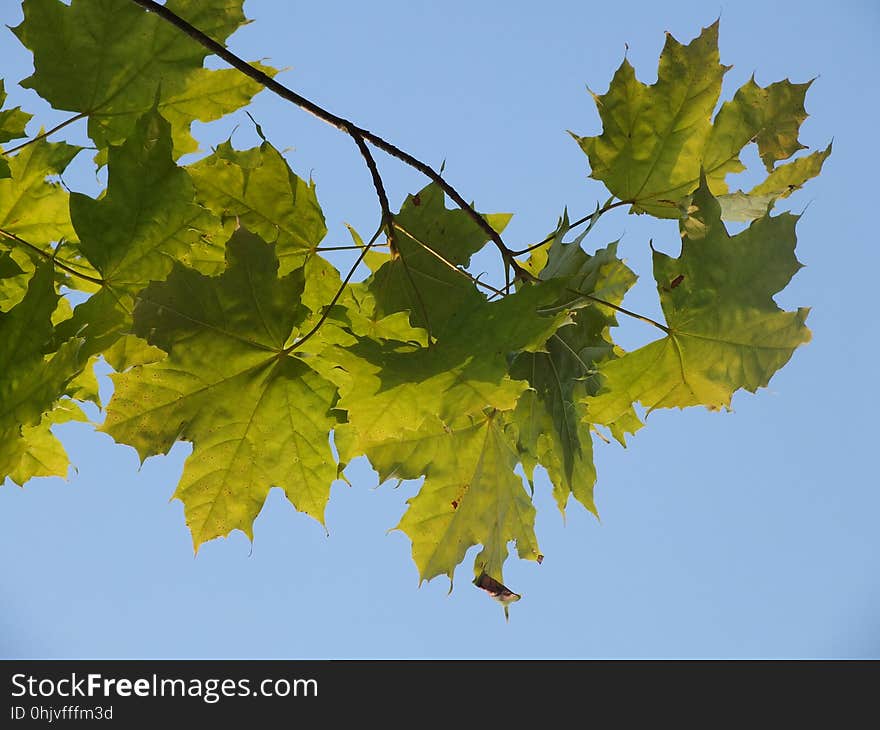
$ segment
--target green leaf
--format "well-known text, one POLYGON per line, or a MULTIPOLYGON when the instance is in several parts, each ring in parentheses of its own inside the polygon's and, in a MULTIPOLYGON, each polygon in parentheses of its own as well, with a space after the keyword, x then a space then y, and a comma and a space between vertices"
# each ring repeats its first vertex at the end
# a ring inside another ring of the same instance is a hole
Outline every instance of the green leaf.
MULTIPOLYGON (((25 137, 25 128, 32 115, 22 111, 20 107, 9 109, 0 110, 0 143, 4 143, 10 140, 25 137)), ((0 179, 10 177, 11 173, 7 159, 0 155, 0 179)), ((6 96, 4 81, 0 78, 0 108, 5 104, 6 96)))
MULTIPOLYGON (((31 114, 22 111, 20 107, 15 107, 11 109, 0 110, 0 143, 4 143, 14 139, 22 138, 26 134, 25 129, 32 116, 31 114)), ((4 81, 0 78, 0 107, 4 106, 7 95, 5 89, 4 81)))
POLYGON ((725 215, 730 210, 732 220, 750 220, 763 214, 774 199, 785 197, 820 170, 823 158, 797 164, 774 180, 774 165, 804 148, 798 139, 799 128, 806 116, 803 100, 811 82, 796 85, 786 80, 759 87, 753 78, 741 87, 732 100, 724 103, 713 121, 711 117, 720 96, 722 78, 729 68, 720 64, 718 50, 718 22, 704 29, 699 37, 685 47, 668 34, 660 59, 657 83, 649 86, 637 81, 633 67, 624 59, 605 95, 594 96, 603 125, 602 135, 581 137, 573 135, 589 158, 593 178, 604 182, 613 195, 632 204, 632 211, 662 218, 677 218, 704 174, 713 195, 727 195, 726 175, 745 170, 739 156, 742 148, 754 142, 770 176, 751 193, 739 193, 723 207, 725 215), (755 201, 743 196, 756 196, 755 201))
POLYGON ((800 126, 807 116, 804 107, 805 95, 812 82, 797 84, 786 81, 773 83, 765 88, 757 85, 753 77, 737 91, 733 99, 722 105, 713 123, 702 158, 707 177, 716 178, 723 184, 723 177, 728 172, 739 172, 745 169, 738 157, 741 150, 751 142, 756 142, 759 154, 768 172, 772 171, 776 161, 787 159, 799 150, 806 148, 797 140, 800 126))
POLYGON ((830 156, 833 147, 830 143, 827 148, 799 158, 783 165, 777 166, 763 182, 755 186, 748 194, 753 196, 774 195, 779 198, 784 198, 801 187, 807 181, 820 173, 826 159, 830 156))
MULTIPOLYGON (((164 278, 170 271, 175 260, 190 264, 191 252, 202 247, 204 236, 218 227, 216 219, 195 202, 194 186, 186 171, 175 164, 171 152, 170 124, 158 113, 152 110, 140 118, 133 134, 122 146, 110 148, 107 193, 98 200, 76 193, 71 195, 70 206, 73 223, 80 241, 78 248, 101 275, 106 284, 129 291, 141 288, 150 281, 164 278)), ((217 264, 223 262, 221 247, 214 247, 217 264)))
POLYGON ((129 324, 136 294, 151 281, 164 279, 177 261, 213 271, 222 266, 223 249, 210 243, 210 237, 219 230, 219 220, 194 201, 194 187, 186 171, 172 160, 170 126, 155 110, 142 116, 131 137, 122 146, 109 148, 108 185, 105 195, 97 200, 74 192, 70 198, 70 212, 79 242, 79 251, 100 275, 104 283, 100 292, 78 307, 68 329, 81 332, 93 342, 88 348, 93 353, 108 347, 129 324))
POLYGON ((7 311, 20 302, 26 293, 30 275, 25 269, 29 268, 33 271, 33 265, 26 256, 21 265, 13 256, 11 252, 0 252, 0 311, 7 311))
POLYGON ((513 471, 519 459, 513 440, 505 427, 504 414, 490 411, 475 419, 462 419, 451 427, 435 419, 426 422, 419 430, 403 432, 372 449, 370 459, 382 478, 414 479, 424 475, 425 481, 417 495, 408 501, 409 507, 397 527, 412 539, 413 557, 423 581, 445 573, 452 580, 455 569, 471 546, 479 544, 483 546, 475 561, 475 575, 486 574, 503 583, 502 568, 508 554, 508 542, 515 541, 520 558, 541 561, 542 557, 534 532, 535 510, 520 478, 513 471))
MULTIPOLYGON (((398 312, 409 311, 412 326, 428 330, 434 337, 438 337, 459 311, 471 309, 485 298, 468 278, 454 271, 453 267, 467 267, 472 255, 482 248, 488 240, 486 232, 464 211, 446 209, 444 192, 433 182, 416 194, 408 196, 395 219, 397 226, 394 237, 395 248, 390 259, 376 271, 366 284, 376 303, 376 312, 381 317, 398 312), (440 260, 436 253, 446 259, 447 264, 440 260)), ((484 216, 496 231, 502 231, 512 216, 505 214, 484 216)))
POLYGON ((51 426, 73 420, 86 421, 86 417, 78 405, 70 400, 66 399, 60 401, 47 413, 42 417, 38 424, 22 427, 20 439, 13 433, 7 432, 0 448, 0 475, 7 475, 12 482, 21 486, 34 477, 66 477, 70 466, 69 458, 62 444, 50 430, 51 426))
POLYGON ((442 337, 436 345, 428 348, 394 342, 380 344, 365 340, 344 350, 337 348, 333 355, 336 366, 325 373, 339 385, 341 398, 337 408, 347 412, 349 423, 339 429, 336 442, 344 463, 360 453, 371 454, 370 445, 395 437, 402 425, 411 430, 418 430, 424 421, 433 418, 449 423, 465 416, 479 414, 486 408, 508 410, 514 407, 526 384, 508 377, 510 358, 520 352, 537 350, 569 319, 567 312, 555 310, 546 315, 540 309, 558 298, 560 289, 554 281, 526 287, 514 295, 495 302, 480 300, 469 309, 450 314, 447 329, 456 336, 442 337))
POLYGON ((8 159, 11 177, 0 180, 0 229, 19 236, 35 245, 41 246, 48 250, 50 242, 65 238, 71 238, 75 236, 70 220, 68 194, 60 184, 48 181, 46 177, 61 174, 81 148, 64 143, 51 143, 40 140, 25 147, 13 157, 8 159))
MULTIPOLYGON (((174 125, 174 157, 198 149, 188 130, 192 120, 211 121, 246 104, 263 87, 228 70, 220 71, 203 69, 203 61, 210 52, 165 21, 126 0, 73 0, 69 6, 55 0, 24 0, 24 21, 13 30, 21 42, 33 52, 35 73, 21 83, 26 88, 32 88, 55 108, 89 114, 88 133, 99 148, 121 143, 130 136, 139 118, 157 104, 161 114, 174 125)), ((169 0, 166 6, 220 43, 245 22, 241 0, 169 0)))
POLYGON ((300 267, 325 236, 327 231, 322 212, 317 200, 314 184, 305 182, 294 174, 281 154, 267 141, 259 147, 243 151, 234 150, 228 140, 217 147, 213 154, 187 168, 196 186, 198 200, 232 227, 238 223, 275 245, 282 275, 300 267))
POLYGON ((153 346, 144 340, 134 335, 124 335, 115 341, 113 345, 103 351, 103 357, 118 373, 136 365, 143 365, 155 362, 164 358, 166 354, 162 349, 153 346))
POLYGON ((544 280, 562 280, 565 287, 556 307, 571 307, 573 324, 561 328, 549 338, 543 351, 519 354, 510 370, 512 377, 527 380, 531 387, 520 398, 513 416, 518 432, 518 445, 526 474, 532 482, 534 468, 540 463, 548 471, 558 506, 563 511, 571 493, 589 510, 596 513, 593 495, 596 473, 592 458, 592 441, 581 398, 596 392, 596 365, 615 356, 609 328, 615 325, 614 309, 589 299, 590 306, 584 307, 583 295, 589 295, 618 306, 626 291, 634 284, 636 277, 616 256, 617 244, 613 243, 590 256, 581 247, 582 235, 570 243, 562 243, 568 227, 565 219, 546 255, 546 263, 538 276, 544 280))
POLYGON ((168 358, 114 375, 115 390, 103 429, 118 441, 134 446, 142 459, 168 451, 177 440, 190 440, 194 445, 175 494, 183 503, 196 550, 201 543, 239 528, 252 537, 252 524, 272 486, 281 487, 296 507, 321 522, 336 468, 329 446, 329 432, 336 420, 329 415, 336 389, 288 349, 308 311, 298 302, 304 287, 301 268, 280 279, 273 247, 241 228, 228 242, 226 272, 211 278, 177 264, 165 282, 151 284, 142 294, 134 315, 135 334, 168 352, 168 358))
POLYGON ((827 148, 799 158, 785 164, 777 166, 763 182, 757 185, 747 193, 740 191, 730 194, 720 195, 717 199, 722 208, 722 218, 730 221, 747 222, 762 216, 777 200, 785 198, 801 188, 806 182, 819 174, 825 161, 833 150, 830 143, 827 148))
POLYGON ((51 264, 44 264, 36 270, 23 299, 7 312, 0 312, 0 468, 0 481, 11 475, 17 480, 28 470, 21 462, 29 448, 29 439, 34 435, 43 443, 46 439, 28 427, 39 427, 44 413, 53 409, 55 402, 65 394, 67 386, 82 368, 78 353, 80 341, 65 342, 54 354, 44 355, 53 337, 52 316, 58 304, 59 298, 55 290, 51 264))
POLYGON ((767 385, 772 375, 790 359, 796 347, 808 341, 811 335, 804 324, 809 310, 781 311, 772 296, 782 290, 801 266, 794 255, 796 215, 784 214, 774 217, 767 215, 753 222, 748 229, 731 238, 720 219, 720 207, 704 182, 694 195, 692 213, 682 224, 682 253, 677 259, 655 251, 653 270, 668 328, 668 336, 599 367, 604 388, 598 396, 585 398, 588 421, 609 425, 630 412, 632 402, 639 402, 649 409, 704 405, 714 410, 729 406, 734 391, 743 388, 752 392, 767 385))
POLYGON ((606 94, 595 97, 603 125, 603 133, 597 137, 575 137, 589 158, 593 177, 604 182, 610 191, 621 200, 632 201, 634 210, 662 217, 678 217, 676 202, 691 192, 698 182, 701 159, 711 131, 710 119, 720 93, 722 79, 727 68, 720 63, 718 52, 718 22, 703 30, 695 40, 685 46, 668 34, 661 54, 657 82, 649 87, 636 79, 633 67, 625 59, 616 73, 606 94))
POLYGON ((339 293, 336 303, 329 311, 317 337, 305 344, 304 350, 317 357, 327 345, 350 345, 355 341, 352 336, 374 340, 380 342, 390 339, 402 343, 427 345, 427 331, 410 326, 406 311, 380 317, 374 297, 365 283, 349 284, 343 287, 341 276, 335 267, 318 254, 311 254, 303 266, 305 277, 305 286, 301 302, 314 313, 304 324, 303 330, 307 331, 317 324, 328 303, 339 293))

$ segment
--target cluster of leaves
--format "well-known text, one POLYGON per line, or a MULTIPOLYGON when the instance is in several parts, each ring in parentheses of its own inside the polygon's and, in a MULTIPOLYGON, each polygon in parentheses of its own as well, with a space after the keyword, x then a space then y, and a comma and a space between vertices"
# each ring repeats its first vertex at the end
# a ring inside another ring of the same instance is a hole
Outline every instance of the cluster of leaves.
MULTIPOLYGON (((281 487, 295 507, 322 523, 331 485, 349 461, 364 454, 383 479, 425 479, 397 527, 409 536, 421 579, 452 574, 471 546, 479 545, 474 582, 505 602, 519 597, 503 586, 502 568, 513 540, 520 558, 541 561, 530 488, 536 467, 546 468, 560 509, 573 497, 594 513, 592 431, 605 427, 620 441, 643 425, 635 408, 727 407, 735 390, 760 388, 809 337, 805 310, 782 312, 772 300, 797 270, 794 215, 770 215, 771 206, 818 173, 830 149, 795 158, 807 84, 748 82, 714 114, 726 68, 718 60, 716 23, 687 46, 667 37, 656 84, 644 86, 624 60, 605 95, 595 96, 604 131, 577 141, 613 197, 589 221, 620 204, 657 217, 679 219, 683 247, 678 257, 654 253, 654 273, 665 319, 660 338, 630 353, 615 345, 610 334, 635 275, 618 257, 615 243, 588 254, 567 218, 520 264, 531 274, 506 291, 484 286, 466 271, 472 256, 488 242, 487 231, 465 211, 450 209, 436 183, 411 196, 384 226, 390 250, 363 252, 371 273, 363 282, 346 282, 318 250, 327 230, 313 185, 298 177, 271 143, 240 151, 226 141, 194 164, 178 165, 179 156, 197 149, 189 128, 194 120, 211 121, 247 105, 261 85, 233 70, 206 70, 204 48, 161 19, 124 0, 23 0, 24 20, 13 32, 33 54, 35 73, 22 83, 58 109, 84 117, 109 183, 99 198, 68 192, 55 181, 81 149, 40 135, 0 155, 0 478, 23 484, 31 477, 66 474, 68 459, 50 427, 65 420, 86 418, 76 403, 99 400, 92 364, 100 356, 117 371, 102 430, 146 457, 165 453, 180 439, 194 445, 175 494, 182 501, 195 546, 238 529, 249 535, 270 487, 281 487), (725 176, 743 169, 739 152, 754 142, 767 168, 766 179, 748 192, 728 192, 725 176), (743 232, 731 237, 722 220, 751 221, 743 232), (60 287, 87 294, 74 309, 60 287), (513 471, 522 464, 528 485, 513 471)), ((221 42, 245 21, 240 0, 168 0, 167 7, 221 42)), ((12 108, 0 112, 0 143, 25 137, 29 114, 12 108)), ((510 217, 490 214, 484 218, 500 234, 510 217)))

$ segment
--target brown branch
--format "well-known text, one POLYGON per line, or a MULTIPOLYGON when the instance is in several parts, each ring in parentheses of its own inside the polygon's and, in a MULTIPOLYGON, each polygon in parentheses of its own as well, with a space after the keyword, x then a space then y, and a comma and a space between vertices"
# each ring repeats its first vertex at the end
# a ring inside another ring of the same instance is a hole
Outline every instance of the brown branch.
MULTIPOLYGON (((385 228, 389 246, 394 250, 393 239, 393 217, 384 185, 375 160, 359 130, 352 128, 348 132, 355 142, 370 172, 374 187, 380 204, 381 214, 380 230, 385 228)), ((371 247, 376 239, 375 238, 370 243, 371 247)))
POLYGON ((354 137, 358 137, 417 170, 434 182, 464 211, 475 221, 499 250, 507 267, 513 270, 516 277, 523 280, 531 280, 535 278, 515 260, 513 252, 505 245, 499 233, 433 168, 379 136, 356 125, 348 119, 336 115, 278 82, 228 50, 225 46, 211 38, 166 7, 152 0, 131 0, 136 4, 162 18, 241 72, 264 87, 281 97, 293 103, 322 121, 354 137))

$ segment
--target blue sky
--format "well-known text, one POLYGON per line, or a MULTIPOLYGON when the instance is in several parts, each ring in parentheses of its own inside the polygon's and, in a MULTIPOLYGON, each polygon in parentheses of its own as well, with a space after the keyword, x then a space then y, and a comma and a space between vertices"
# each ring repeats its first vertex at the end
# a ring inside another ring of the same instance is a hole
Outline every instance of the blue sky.
MULTIPOLYGON (((379 487, 365 463, 348 469, 352 487, 336 483, 326 516, 330 537, 273 490, 255 526, 253 546, 240 534, 204 545, 195 559, 179 502, 168 502, 189 449, 185 443, 139 467, 135 452, 79 423, 57 429, 79 467, 69 480, 44 479, 0 491, 0 657, 763 657, 880 656, 880 493, 875 465, 877 428, 871 408, 880 336, 875 311, 880 270, 875 221, 877 86, 880 9, 872 2, 761 2, 724 3, 450 2, 300 3, 248 0, 245 11, 256 21, 233 36, 230 47, 242 56, 289 68, 280 80, 435 165, 445 160, 448 179, 483 210, 516 213, 505 237, 517 248, 551 231, 564 206, 579 217, 608 195, 587 177, 586 159, 564 131, 597 134, 600 122, 585 86, 603 92, 626 50, 642 81, 653 81, 665 30, 686 42, 720 15, 722 62, 735 65, 725 78, 725 99, 754 72, 759 83, 817 78, 808 95, 802 142, 817 149, 834 137, 834 151, 821 177, 780 207, 800 212, 798 256, 807 265, 777 299, 783 307, 811 306, 812 341, 757 395, 737 394, 732 413, 656 411, 626 449, 597 443, 599 522, 573 503, 564 525, 543 480, 535 494, 544 564, 508 562, 506 583, 524 595, 505 624, 499 607, 470 585, 469 560, 460 568, 452 596, 443 578, 420 587, 406 536, 392 531, 416 485, 379 487)), ((369 177, 349 139, 265 92, 250 110, 301 176, 314 176, 330 230, 328 243, 346 243, 345 221, 368 234, 379 220, 369 177)), ((648 315, 659 311, 650 275, 648 242, 675 252, 676 226, 615 212, 602 220, 587 241, 592 248, 622 237, 621 253, 643 277, 625 304, 648 315)), ((11 96, 48 126, 61 117, 13 85, 29 73, 30 56, 5 29, 0 70, 11 96)), ((239 147, 256 141, 247 118, 237 114, 197 133, 207 146, 231 134, 239 147)), ((379 156, 393 206, 424 183, 415 173, 379 156)), ((74 189, 96 192, 101 185, 83 163, 64 179, 74 189)), ((628 321, 617 334, 626 348, 647 342, 655 333, 628 321)), ((0 6, 0 23, 15 25, 21 20, 17 2, 0 6)))

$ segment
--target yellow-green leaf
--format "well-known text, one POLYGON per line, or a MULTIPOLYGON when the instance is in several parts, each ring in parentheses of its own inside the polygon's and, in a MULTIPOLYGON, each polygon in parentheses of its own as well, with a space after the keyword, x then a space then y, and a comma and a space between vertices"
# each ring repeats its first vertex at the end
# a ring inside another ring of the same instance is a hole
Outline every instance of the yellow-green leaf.
POLYGON ((796 216, 787 213, 774 217, 767 215, 753 222, 748 229, 731 238, 720 219, 720 207, 704 182, 695 194, 689 217, 682 222, 682 253, 677 259, 655 251, 654 274, 667 324, 667 336, 622 357, 600 365, 603 387, 598 396, 585 398, 589 422, 612 425, 631 413, 631 404, 639 402, 649 409, 704 405, 714 410, 729 406, 733 393, 741 388, 754 392, 767 384, 774 373, 788 361, 797 347, 809 340, 810 334, 804 323, 809 310, 782 311, 772 299, 801 267, 794 254, 796 216))
POLYGON ((520 398, 512 418, 517 428, 518 444, 524 469, 531 482, 535 467, 540 464, 548 471, 558 506, 563 511, 571 494, 590 511, 597 512, 592 496, 596 473, 592 458, 592 441, 581 398, 596 391, 596 364, 615 356, 609 329, 615 324, 614 309, 595 300, 599 299, 611 305, 619 305, 625 293, 635 281, 635 275, 616 256, 617 244, 612 244, 590 256, 582 250, 580 236, 570 243, 562 243, 568 227, 565 220, 546 253, 545 264, 538 275, 544 280, 562 280, 566 285, 554 306, 571 308, 573 324, 561 328, 550 337, 542 351, 520 353, 511 367, 511 377, 529 381, 530 388, 520 398), (595 298, 584 300, 584 294, 595 298))
MULTIPOLYGON (((62 172, 81 148, 61 142, 51 143, 41 140, 27 146, 8 160, 11 173, 10 178, 0 179, 0 229, 16 235, 48 251, 51 242, 64 238, 73 238, 75 234, 71 225, 67 192, 60 184, 46 179, 62 172)), ((0 237, 4 244, 10 243, 0 237)))
POLYGON ((650 85, 640 83, 627 59, 622 63, 605 94, 594 96, 604 128, 599 136, 574 136, 591 163, 592 177, 605 183, 612 195, 632 204, 632 211, 664 218, 678 218, 703 174, 713 195, 727 196, 727 175, 745 170, 739 156, 744 147, 754 142, 770 176, 749 193, 737 192, 728 200, 721 199, 724 217, 733 220, 751 220, 763 214, 774 200, 785 197, 818 173, 827 154, 775 168, 776 162, 787 159, 804 147, 798 140, 799 127, 806 117, 804 98, 811 82, 798 84, 785 80, 761 88, 752 78, 737 91, 733 99, 723 104, 713 121, 712 115, 720 95, 722 79, 728 68, 720 63, 718 51, 718 21, 685 46, 668 34, 660 59, 657 83, 650 85))
POLYGON ((213 154, 187 168, 196 186, 197 200, 233 227, 240 224, 275 245, 282 276, 300 266, 326 235, 326 228, 313 183, 307 183, 293 173, 280 153, 268 142, 250 150, 238 151, 227 141, 218 146, 213 154))
POLYGON ((215 278, 177 265, 165 281, 152 284, 141 294, 134 317, 135 333, 169 353, 166 359, 132 367, 114 376, 115 390, 103 429, 118 441, 134 446, 142 458, 167 452, 178 439, 192 442, 193 448, 174 496, 182 500, 195 546, 238 528, 252 537, 252 524, 272 486, 281 487, 295 506, 321 522, 336 468, 329 446, 329 433, 336 420, 330 414, 336 389, 287 348, 308 312, 299 302, 303 287, 302 268, 278 279, 278 264, 272 246, 241 228, 227 245, 227 269, 215 278))
POLYGON ((475 419, 463 419, 450 427, 433 418, 417 431, 407 431, 371 449, 371 462, 383 478, 413 479, 425 475, 425 481, 417 495, 408 501, 409 507, 397 527, 412 539, 413 556, 423 581, 445 574, 452 578, 455 569, 472 545, 483 545, 475 561, 475 575, 486 574, 503 583, 503 565, 508 556, 508 543, 515 540, 517 553, 521 558, 540 561, 541 556, 534 530, 535 511, 522 480, 514 471, 518 457, 513 440, 506 430, 504 414, 492 411, 475 419))
MULTIPOLYGON (((244 105, 262 88, 254 82, 234 76, 232 72, 203 69, 203 61, 210 52, 165 21, 126 0, 73 0, 69 6, 57 0, 24 0, 24 21, 12 31, 33 52, 35 73, 22 82, 23 87, 32 88, 56 108, 89 115, 88 132, 99 148, 122 143, 133 132, 138 118, 155 106, 174 124, 174 157, 198 148, 188 131, 192 120, 210 121, 244 105)), ((242 11, 242 0, 168 0, 167 7, 221 43, 246 21, 242 11)))

